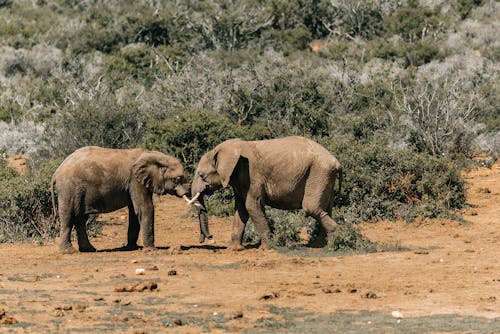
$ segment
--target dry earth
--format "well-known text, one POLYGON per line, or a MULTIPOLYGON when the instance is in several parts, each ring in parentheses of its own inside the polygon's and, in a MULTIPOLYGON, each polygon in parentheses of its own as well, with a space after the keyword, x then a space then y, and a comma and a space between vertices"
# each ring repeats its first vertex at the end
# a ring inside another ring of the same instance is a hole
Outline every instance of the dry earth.
POLYGON ((67 255, 59 255, 55 245, 13 244, 0 244, 0 332, 33 333, 111 332, 116 333, 161 333, 240 332, 251 329, 280 314, 276 310, 297 308, 315 315, 327 315, 346 310, 367 310, 390 316, 393 311, 399 311, 405 319, 441 314, 480 317, 492 322, 488 333, 499 333, 500 301, 500 163, 490 169, 480 169, 467 174, 469 208, 462 213, 468 224, 445 220, 425 220, 410 224, 386 222, 362 225, 363 233, 372 240, 408 248, 404 251, 330 257, 321 256, 321 251, 307 250, 305 255, 299 256, 255 249, 234 252, 224 248, 230 236, 230 219, 211 218, 211 231, 216 239, 215 244, 198 244, 197 222, 186 215, 187 209, 182 200, 166 196, 156 201, 156 242, 160 249, 153 252, 134 251, 128 252, 116 251, 126 239, 126 210, 100 217, 108 222, 103 229, 104 235, 92 239, 93 244, 102 252, 67 255), (15 318, 15 324, 2 324, 2 320, 15 318), (144 269, 144 275, 136 275, 136 269, 144 269))

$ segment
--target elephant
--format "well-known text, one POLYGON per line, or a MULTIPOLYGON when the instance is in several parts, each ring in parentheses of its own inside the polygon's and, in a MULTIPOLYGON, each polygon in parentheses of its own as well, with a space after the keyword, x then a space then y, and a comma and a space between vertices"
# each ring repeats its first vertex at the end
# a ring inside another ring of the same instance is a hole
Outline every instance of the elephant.
MULTIPOLYGON (((320 230, 319 237, 311 246, 316 247, 324 247, 339 225, 331 217, 334 198, 334 187, 337 177, 339 186, 337 191, 341 192, 342 168, 338 160, 326 149, 312 140, 297 135, 283 138, 255 141, 246 141, 238 139, 231 139, 221 143, 201 157, 197 166, 191 188, 194 200, 199 197, 199 203, 204 204, 204 196, 229 185, 233 188, 235 199, 235 208, 230 246, 237 250, 243 249, 243 236, 247 221, 251 218, 261 239, 261 248, 269 247, 270 231, 265 214, 265 205, 275 208, 289 210, 302 209, 319 223, 320 230)), ((200 242, 208 235, 208 224, 206 214, 202 212, 200 218, 201 235, 200 242)))
POLYGON ((51 183, 52 203, 55 217, 57 212, 54 194, 57 193, 59 218, 61 224, 59 248, 62 253, 71 253, 76 252, 71 243, 71 232, 74 225, 76 229, 79 252, 95 252, 96 250, 89 241, 86 229, 86 222, 90 214, 111 212, 124 207, 128 207, 129 214, 128 221, 128 238, 125 249, 130 250, 138 249, 137 242, 140 230, 142 230, 143 249, 154 249, 154 207, 152 197, 153 193, 158 195, 169 194, 181 197, 188 201, 190 181, 180 161, 176 158, 157 151, 153 151, 140 148, 126 149, 112 149, 93 146, 78 148, 61 163, 52 176, 51 183))

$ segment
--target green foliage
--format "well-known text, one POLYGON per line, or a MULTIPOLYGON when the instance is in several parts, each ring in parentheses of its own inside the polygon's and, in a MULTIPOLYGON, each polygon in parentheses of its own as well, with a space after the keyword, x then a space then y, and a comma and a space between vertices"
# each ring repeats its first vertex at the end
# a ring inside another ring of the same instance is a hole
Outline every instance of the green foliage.
POLYGON ((413 42, 435 35, 439 30, 444 20, 440 17, 440 7, 432 8, 421 6, 418 0, 409 0, 400 8, 391 15, 387 16, 384 25, 389 28, 390 32, 400 35, 406 42, 413 42))
POLYGON ((50 187, 50 179, 57 166, 55 161, 49 161, 38 167, 36 173, 28 176, 21 176, 5 165, 4 161, 0 159, 0 242, 6 242, 21 241, 34 238, 39 239, 51 239, 57 235, 59 228, 56 224, 53 214, 50 187))
POLYGON ((404 219, 411 222, 416 216, 431 217, 446 216, 450 211, 464 207, 466 203, 465 194, 465 184, 460 175, 460 171, 456 163, 448 158, 438 158, 422 153, 417 153, 407 150, 394 149, 375 143, 363 143, 335 141, 329 144, 330 149, 342 163, 344 172, 343 189, 338 208, 334 210, 339 217, 343 217, 347 222, 376 221, 382 219, 404 219))
POLYGON ((297 212, 290 212, 274 209, 268 209, 266 212, 272 235, 272 242, 275 246, 282 247, 291 247, 300 241, 300 231, 301 227, 305 226, 306 218, 303 213, 297 212))
POLYGON ((434 60, 442 60, 444 57, 443 53, 440 49, 438 42, 425 39, 412 42, 400 42, 396 43, 388 41, 384 39, 376 39, 368 45, 367 52, 369 58, 375 57, 393 61, 401 59, 405 67, 413 66, 417 67, 428 63, 434 60))
POLYGON ((372 252, 376 251, 377 245, 364 237, 361 232, 357 226, 350 223, 342 222, 339 226, 334 235, 333 239, 329 241, 328 248, 329 250, 341 252, 352 251, 359 251, 372 252))
POLYGON ((78 148, 93 145, 111 148, 125 148, 137 146, 144 132, 146 121, 146 115, 138 111, 138 106, 131 98, 122 105, 114 94, 104 92, 91 96, 85 96, 71 104, 67 105, 65 109, 50 121, 52 126, 47 131, 47 141, 48 156, 53 156, 54 152, 59 156, 66 156, 78 148))
POLYGON ((156 75, 164 69, 165 73, 168 69, 159 65, 156 61, 156 56, 153 50, 144 44, 133 44, 121 49, 118 56, 111 56, 105 65, 103 71, 106 76, 106 82, 112 83, 113 86, 118 87, 124 86, 132 79, 140 82, 147 86, 151 85, 156 75))
POLYGON ((484 0, 457 0, 455 7, 460 16, 462 20, 467 18, 472 10, 476 7, 480 6, 483 4, 484 0))
POLYGON ((203 154, 214 147, 221 142, 227 139, 239 137, 240 129, 232 123, 227 118, 216 112, 208 110, 189 110, 162 121, 152 121, 148 123, 147 133, 143 141, 144 146, 148 148, 166 152, 180 158, 188 169, 192 171, 203 154))

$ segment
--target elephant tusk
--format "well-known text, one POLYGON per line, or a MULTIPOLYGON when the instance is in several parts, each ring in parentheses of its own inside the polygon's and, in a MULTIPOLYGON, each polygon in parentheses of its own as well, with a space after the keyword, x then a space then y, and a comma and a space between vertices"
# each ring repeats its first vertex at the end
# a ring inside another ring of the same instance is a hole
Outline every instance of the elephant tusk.
POLYGON ((194 204, 195 206, 202 207, 201 203, 195 202, 200 195, 200 193, 198 193, 190 200, 185 194, 182 198, 186 201, 188 205, 192 205, 194 204))
POLYGON ((188 201, 188 205, 189 203, 190 205, 194 203, 198 198, 200 195, 199 191, 192 199, 188 201))
POLYGON ((187 195, 183 195, 182 198, 189 204, 190 204, 190 200, 187 195))

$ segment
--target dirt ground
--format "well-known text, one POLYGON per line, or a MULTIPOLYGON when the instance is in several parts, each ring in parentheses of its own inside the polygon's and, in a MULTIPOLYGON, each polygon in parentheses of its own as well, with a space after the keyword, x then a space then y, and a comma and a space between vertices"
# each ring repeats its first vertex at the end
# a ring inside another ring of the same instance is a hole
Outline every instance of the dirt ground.
MULTIPOLYGON (((326 315, 347 310, 376 312, 390 316, 408 318, 446 314, 492 319, 496 325, 500 314, 500 163, 490 169, 480 169, 467 174, 469 208, 462 213, 469 225, 449 220, 423 220, 410 224, 387 222, 362 225, 362 231, 369 239, 409 249, 405 251, 386 252, 358 255, 327 257, 312 249, 300 256, 253 249, 235 252, 225 248, 230 237, 231 218, 211 218, 211 231, 215 238, 215 243, 199 245, 197 221, 188 217, 184 200, 166 196, 156 200, 156 243, 161 249, 152 252, 134 251, 112 251, 125 243, 127 214, 124 210, 100 217, 108 222, 103 229, 104 234, 91 240, 101 252, 60 255, 55 245, 15 244, 0 244, 0 308, 5 310, 3 319, 0 311, 0 332, 31 333, 111 332, 116 333, 163 333, 240 332, 253 329, 265 319, 274 316, 273 309, 295 309, 317 315, 326 315), (17 323, 1 325, 9 319, 13 316, 17 323)), ((497 327, 488 332, 500 332, 497 327)))

